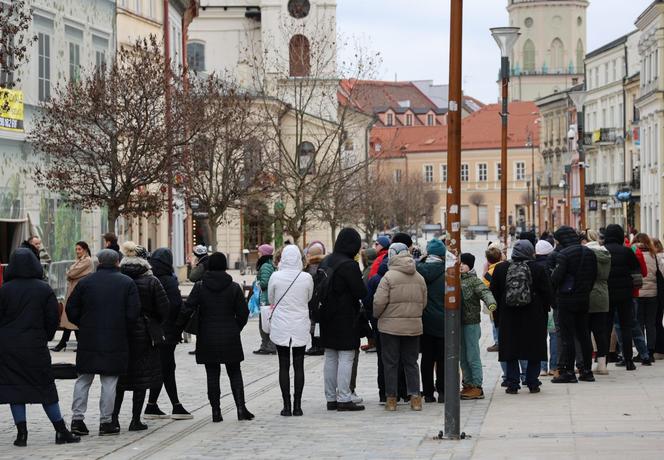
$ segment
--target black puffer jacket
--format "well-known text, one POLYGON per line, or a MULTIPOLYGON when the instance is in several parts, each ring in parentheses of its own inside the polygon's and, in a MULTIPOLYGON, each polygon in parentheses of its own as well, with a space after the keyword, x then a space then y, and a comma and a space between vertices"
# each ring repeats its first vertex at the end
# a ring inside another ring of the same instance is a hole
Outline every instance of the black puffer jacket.
POLYGON ((622 227, 615 224, 610 224, 605 231, 605 242, 604 247, 608 250, 611 255, 611 268, 608 281, 610 306, 617 306, 629 302, 632 297, 633 282, 632 273, 640 273, 640 265, 636 256, 632 250, 624 245, 624 233, 622 227))
POLYGON ((33 403, 50 404, 59 401, 51 367, 51 360, 47 345, 48 340, 52 339, 58 324, 58 306, 54 292, 46 282, 42 281, 43 270, 38 260, 29 249, 18 249, 11 255, 8 267, 4 273, 4 283, 0 290, 0 404, 18 404, 33 403))
POLYGON ((560 248, 556 260, 556 266, 551 276, 551 280, 555 290, 557 307, 571 309, 577 311, 587 311, 589 307, 589 299, 597 274, 597 260, 593 251, 581 245, 579 238, 575 230, 568 226, 561 226, 554 234, 555 239, 559 242, 560 248), (569 286, 573 287, 571 293, 565 292, 569 286))
POLYGON ((127 372, 120 376, 117 389, 121 391, 147 389, 161 382, 161 363, 158 348, 153 345, 148 329, 148 322, 160 324, 165 320, 168 314, 169 306, 168 298, 159 280, 153 276, 148 261, 137 257, 124 257, 121 263, 121 272, 133 279, 139 293, 141 308, 139 319, 130 327, 128 336, 129 342, 129 359, 127 372))
POLYGON ((173 269, 173 255, 169 248, 158 248, 152 254, 149 260, 154 276, 158 278, 162 285, 165 291, 169 301, 169 311, 167 317, 163 323, 163 327, 166 338, 166 343, 172 345, 180 344, 181 336, 175 325, 183 303, 178 281, 173 269))
POLYGON ((199 313, 199 326, 196 344, 196 363, 201 364, 222 364, 240 362, 244 360, 243 350, 240 336, 242 330, 247 323, 249 312, 241 287, 224 271, 206 271, 203 276, 203 280, 195 284, 182 309, 177 322, 178 331, 183 329, 197 308, 199 313))
POLYGON ((137 288, 132 279, 120 273, 118 268, 104 267, 100 266, 95 273, 88 275, 79 282, 68 299, 66 310, 69 321, 80 328, 77 334, 78 344, 76 362, 78 374, 95 374, 117 376, 126 372, 129 357, 128 330, 139 318, 141 306, 137 288))
POLYGON ((362 273, 358 264, 353 259, 359 252, 361 245, 361 238, 358 232, 350 228, 345 228, 340 231, 334 246, 334 251, 321 262, 320 268, 336 267, 332 277, 331 288, 329 295, 328 304, 321 313, 320 323, 321 335, 321 343, 323 347, 338 350, 354 350, 360 347, 361 328, 360 321, 360 302, 367 294, 367 289, 362 279, 362 273))

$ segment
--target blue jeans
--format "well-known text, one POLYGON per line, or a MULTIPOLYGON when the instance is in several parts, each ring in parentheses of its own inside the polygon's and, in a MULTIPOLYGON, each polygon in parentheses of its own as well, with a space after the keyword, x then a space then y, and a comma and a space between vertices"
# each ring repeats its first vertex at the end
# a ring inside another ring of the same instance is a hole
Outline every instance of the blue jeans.
POLYGON ((509 388, 520 388, 519 382, 521 381, 530 388, 539 387, 541 383, 538 378, 540 371, 540 361, 527 361, 526 368, 526 375, 525 382, 519 378, 519 361, 514 360, 506 362, 507 370, 507 382, 509 388))
POLYGON ((552 371, 557 369, 558 353, 557 332, 553 331, 549 331, 549 361, 542 361, 540 366, 541 370, 547 371, 551 370, 552 371))
MULTIPOLYGON (((520 360, 519 362, 521 369, 521 381, 525 384, 527 365, 528 361, 524 360, 520 360)), ((502 378, 505 382, 507 379, 507 367, 506 362, 500 362, 501 367, 503 374, 502 378)), ((495 331, 494 338, 498 344, 499 329, 494 326, 494 333, 495 331)))
POLYGON ((470 386, 481 387, 483 383, 482 365, 480 355, 479 342, 481 335, 481 329, 480 324, 471 324, 467 325, 463 325, 461 330, 460 353, 460 364, 463 375, 463 383, 470 386))
MULTIPOLYGON (((638 322, 638 307, 635 299, 633 302, 633 310, 631 326, 632 338, 637 351, 642 359, 646 359, 649 358, 649 354, 645 338, 638 322)), ((623 350, 622 337, 620 324, 617 312, 615 313, 614 323, 617 337, 621 350, 623 350)), ((624 350, 622 355, 625 356, 624 350)))
POLYGON ((494 344, 498 344, 498 329, 494 322, 492 322, 492 330, 493 334, 494 344))
MULTIPOLYGON (((50 404, 43 404, 42 406, 48 417, 51 422, 54 423, 62 420, 62 416, 60 410, 58 402, 50 404)), ((15 424, 27 421, 26 413, 26 404, 10 404, 10 407, 15 424)))

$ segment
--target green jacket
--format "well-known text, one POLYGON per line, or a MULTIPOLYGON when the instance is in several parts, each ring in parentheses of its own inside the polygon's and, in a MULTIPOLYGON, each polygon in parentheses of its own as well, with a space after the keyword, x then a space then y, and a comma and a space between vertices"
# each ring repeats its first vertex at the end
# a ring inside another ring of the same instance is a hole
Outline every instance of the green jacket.
POLYGON ((474 270, 469 271, 471 272, 461 274, 462 306, 462 325, 476 324, 480 323, 480 315, 481 307, 480 300, 484 301, 490 311, 495 308, 496 302, 490 290, 476 274, 474 270))
POLYGON ((611 254, 606 250, 597 245, 591 243, 586 246, 595 252, 597 263, 597 276, 590 295, 589 309, 589 313, 605 313, 609 311, 609 301, 608 280, 611 269, 611 254))
POLYGON ((268 288, 269 280, 275 270, 275 266, 273 264, 271 260, 262 264, 259 270, 257 277, 257 282, 261 289, 260 302, 262 305, 266 305, 269 303, 268 296, 268 288))
POLYGON ((424 279, 427 286, 427 303, 422 317, 424 334, 440 338, 444 337, 445 324, 444 321, 445 316, 444 309, 445 287, 445 265, 443 261, 439 262, 419 262, 417 265, 417 270, 424 279))

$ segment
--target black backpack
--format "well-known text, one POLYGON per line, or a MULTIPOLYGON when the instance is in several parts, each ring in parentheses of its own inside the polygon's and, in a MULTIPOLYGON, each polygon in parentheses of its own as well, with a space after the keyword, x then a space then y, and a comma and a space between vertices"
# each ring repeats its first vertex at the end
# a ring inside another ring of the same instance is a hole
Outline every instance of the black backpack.
MULTIPOLYGON (((312 297, 309 303, 310 318, 316 322, 320 322, 321 318, 325 316, 325 313, 329 306, 329 301, 334 273, 338 267, 332 266, 327 266, 325 267, 319 267, 313 276, 314 286, 312 297)), ((345 261, 337 265, 339 266, 343 265, 345 261)))

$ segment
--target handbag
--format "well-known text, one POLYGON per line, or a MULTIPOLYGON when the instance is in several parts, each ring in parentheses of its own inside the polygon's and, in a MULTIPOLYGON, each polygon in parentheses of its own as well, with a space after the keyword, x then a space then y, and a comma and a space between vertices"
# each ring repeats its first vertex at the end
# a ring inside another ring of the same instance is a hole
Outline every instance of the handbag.
POLYGON ((250 315, 252 317, 260 313, 260 300, 261 290, 258 283, 254 282, 252 289, 252 294, 250 298, 248 304, 250 315))
POLYGON ((51 368, 53 373, 54 379, 77 379, 78 376, 75 365, 70 363, 52 363, 51 368))
POLYGON ((633 289, 641 289, 643 286, 643 277, 641 273, 632 273, 631 276, 632 277, 633 289))
POLYGON ((148 333, 151 339, 153 346, 157 346, 165 344, 166 340, 165 334, 161 324, 151 318, 144 316, 144 320, 147 328, 148 333))
POLYGON ((192 335, 197 335, 199 330, 199 308, 197 307, 193 312, 186 325, 184 329, 184 333, 185 332, 192 335))
POLYGON ((299 272, 295 278, 291 283, 287 289, 278 300, 275 305, 260 305, 260 317, 261 327, 264 333, 270 334, 271 326, 271 320, 275 310, 281 301, 291 288, 300 275, 301 272, 299 272))

